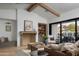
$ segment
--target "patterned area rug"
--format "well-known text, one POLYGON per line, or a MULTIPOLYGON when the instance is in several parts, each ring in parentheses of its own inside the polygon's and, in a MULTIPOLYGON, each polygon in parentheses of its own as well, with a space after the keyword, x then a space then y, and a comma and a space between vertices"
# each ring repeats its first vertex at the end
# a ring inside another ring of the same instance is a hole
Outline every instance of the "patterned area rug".
POLYGON ((23 50, 18 49, 16 52, 16 56, 31 56, 30 53, 30 51, 29 50, 25 50, 21 49, 23 50))

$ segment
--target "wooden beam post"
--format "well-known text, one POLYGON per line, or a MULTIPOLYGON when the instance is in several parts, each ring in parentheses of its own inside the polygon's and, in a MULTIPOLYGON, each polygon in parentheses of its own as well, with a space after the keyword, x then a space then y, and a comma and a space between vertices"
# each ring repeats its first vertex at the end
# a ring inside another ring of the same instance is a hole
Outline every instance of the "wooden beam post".
POLYGON ((27 9, 27 11, 31 12, 33 10, 38 6, 38 3, 34 3, 30 5, 27 9))
POLYGON ((40 6, 45 9, 52 13, 53 14, 59 17, 60 15, 60 14, 47 5, 43 3, 39 3, 39 7, 40 6))
POLYGON ((60 15, 60 14, 47 5, 43 3, 35 3, 31 4, 28 8, 27 11, 31 12, 32 11, 38 6, 39 6, 47 10, 51 13, 57 16, 58 18, 60 15))

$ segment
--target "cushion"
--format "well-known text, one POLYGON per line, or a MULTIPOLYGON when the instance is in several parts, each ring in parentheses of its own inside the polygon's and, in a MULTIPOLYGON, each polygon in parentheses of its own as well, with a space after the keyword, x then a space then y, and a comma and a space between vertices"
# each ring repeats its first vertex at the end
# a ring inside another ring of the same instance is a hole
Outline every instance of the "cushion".
POLYGON ((79 46, 79 39, 76 43, 75 41, 75 44, 78 48, 79 46))
POLYGON ((71 51, 72 50, 76 50, 77 48, 77 46, 73 43, 64 43, 64 44, 63 48, 62 46, 63 50, 67 50, 71 51))
POLYGON ((60 50, 60 46, 57 44, 51 44, 50 43, 49 48, 52 48, 54 50, 60 50))

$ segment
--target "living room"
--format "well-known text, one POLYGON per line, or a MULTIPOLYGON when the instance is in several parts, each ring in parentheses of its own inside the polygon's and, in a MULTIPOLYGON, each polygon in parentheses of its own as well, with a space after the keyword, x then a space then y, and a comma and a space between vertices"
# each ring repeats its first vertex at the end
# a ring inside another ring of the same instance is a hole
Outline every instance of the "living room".
MULTIPOLYGON (((78 22, 79 16, 78 18, 79 14, 79 4, 76 3, 72 4, 74 3, 67 4, 69 3, 12 3, 14 4, 8 3, 3 3, 1 4, 0 5, 0 21, 1 21, 0 25, 2 30, 3 30, 2 24, 4 25, 8 24, 8 29, 6 28, 7 31, 11 31, 11 27, 12 27, 13 31, 12 33, 13 39, 11 40, 16 41, 16 43, 17 47, 15 47, 17 51, 16 51, 15 55, 22 56, 30 56, 28 55, 33 56, 79 56, 79 43, 78 39, 79 40, 78 36, 79 34, 78 35, 79 26, 78 22), (13 21, 14 25, 13 26, 9 26, 12 24, 13 21), (16 28, 13 28, 14 27, 16 28)), ((0 33, 2 38, 5 37, 11 37, 11 34, 6 34, 5 32, 5 35, 1 35, 4 33, 1 33, 2 31, 0 33)), ((2 54, 3 55, 10 55, 12 54, 7 54, 7 53, 5 54, 6 47, 5 48, 1 47, 0 49, 4 49, 4 54, 2 54)), ((13 51, 13 48, 11 48, 11 51, 13 51)), ((1 39, 3 43, 3 41, 5 40, 1 39)), ((11 44, 10 42, 9 46, 11 44)), ((11 47, 7 48, 8 49, 11 47)), ((0 54, 1 56, 1 53, 0 54)))

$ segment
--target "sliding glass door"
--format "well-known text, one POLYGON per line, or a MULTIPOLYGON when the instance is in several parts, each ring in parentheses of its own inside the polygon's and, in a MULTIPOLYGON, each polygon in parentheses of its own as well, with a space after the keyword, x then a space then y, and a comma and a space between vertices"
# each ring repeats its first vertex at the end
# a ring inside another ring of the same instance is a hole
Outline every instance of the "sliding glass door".
POLYGON ((76 19, 72 19, 64 21, 53 23, 51 23, 52 27, 49 28, 52 28, 52 31, 49 31, 52 33, 54 40, 56 40, 57 43, 61 42, 59 43, 68 42, 74 42, 79 40, 79 18, 74 18, 76 19))
POLYGON ((71 21, 67 22, 63 22, 62 25, 62 42, 75 42, 75 21, 71 21))
POLYGON ((76 41, 79 40, 79 20, 77 20, 77 37, 76 41))
POLYGON ((60 41, 60 24, 55 24, 53 25, 52 26, 52 31, 53 39, 56 40, 57 43, 61 42, 60 41))

